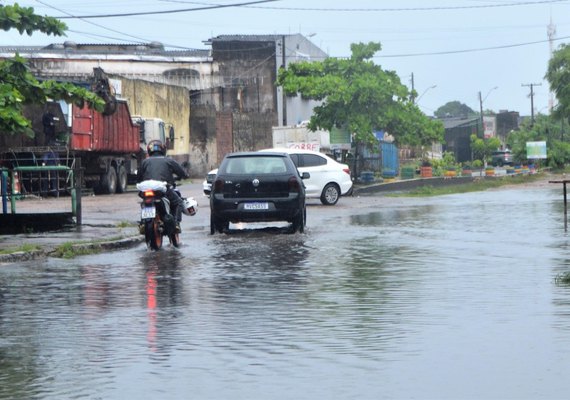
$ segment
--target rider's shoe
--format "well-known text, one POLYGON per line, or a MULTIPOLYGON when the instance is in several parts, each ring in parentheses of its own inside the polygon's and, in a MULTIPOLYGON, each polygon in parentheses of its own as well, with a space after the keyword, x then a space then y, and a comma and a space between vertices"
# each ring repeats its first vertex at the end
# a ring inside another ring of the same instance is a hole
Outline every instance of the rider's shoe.
POLYGON ((141 234, 145 234, 145 225, 143 223, 139 223, 138 228, 139 226, 139 233, 141 234))
POLYGON ((175 232, 177 233, 181 233, 181 230, 180 223, 176 223, 175 232))

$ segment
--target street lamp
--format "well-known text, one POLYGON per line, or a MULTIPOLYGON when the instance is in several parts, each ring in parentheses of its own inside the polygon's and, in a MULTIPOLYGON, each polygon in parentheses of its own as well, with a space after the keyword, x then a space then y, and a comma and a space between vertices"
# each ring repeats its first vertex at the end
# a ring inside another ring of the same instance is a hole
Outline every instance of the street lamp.
POLYGON ((483 103, 487 98, 492 91, 498 88, 498 86, 495 86, 489 90, 484 98, 482 98, 481 91, 479 91, 479 95, 480 109, 480 118, 481 126, 483 131, 483 135, 484 135, 484 131, 483 112, 483 103))
POLYGON ((425 94, 428 90, 432 89, 437 87, 437 85, 433 85, 425 89, 422 93, 415 101, 415 103, 418 103, 419 101, 425 94))

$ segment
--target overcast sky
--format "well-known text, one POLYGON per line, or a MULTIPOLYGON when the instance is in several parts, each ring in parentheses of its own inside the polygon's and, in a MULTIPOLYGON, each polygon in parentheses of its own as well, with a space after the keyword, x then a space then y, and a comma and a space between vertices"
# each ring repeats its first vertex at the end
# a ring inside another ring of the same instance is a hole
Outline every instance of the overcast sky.
MULTIPOLYGON (((350 55, 350 43, 375 41, 382 43, 382 49, 373 60, 385 69, 394 70, 410 88, 412 74, 422 110, 429 115, 447 102, 457 100, 478 111, 480 106, 479 91, 484 100, 483 109, 519 111, 523 116, 531 113, 530 87, 526 85, 534 84, 534 113, 548 113, 550 96, 548 84, 544 79, 551 48, 547 32, 551 21, 556 30, 553 43, 554 50, 561 44, 570 41, 570 0, 550 1, 478 0, 281 0, 245 6, 190 11, 186 10, 224 4, 242 4, 252 0, 210 0, 196 1, 174 0, 47 0, 35 1, 19 0, 19 5, 33 7, 38 14, 60 17, 175 11, 170 13, 93 18, 76 18, 64 19, 69 28, 66 38, 50 37, 37 33, 32 36, 20 35, 16 31, 0 32, 0 45, 42 45, 70 40, 80 43, 134 43, 159 41, 168 47, 205 49, 204 40, 222 34, 303 34, 331 56, 345 57, 350 55)), ((14 4, 11 0, 2 4, 14 4)))

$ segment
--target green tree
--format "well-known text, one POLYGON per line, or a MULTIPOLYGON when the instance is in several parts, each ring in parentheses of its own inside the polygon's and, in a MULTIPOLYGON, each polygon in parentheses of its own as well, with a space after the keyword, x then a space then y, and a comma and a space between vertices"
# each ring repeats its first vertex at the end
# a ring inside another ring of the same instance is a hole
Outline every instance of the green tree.
POLYGON ((513 154, 513 158, 517 161, 522 162, 527 162, 526 143, 530 141, 546 141, 547 145, 547 158, 546 163, 549 167, 556 168, 560 168, 570 163, 570 145, 568 141, 570 138, 570 133, 566 132, 568 126, 564 123, 564 119, 560 119, 555 116, 538 114, 533 122, 529 120, 524 121, 520 126, 518 131, 512 132, 507 139, 507 143, 513 154))
POLYGON ((558 103, 553 111, 553 115, 558 118, 570 118, 570 45, 566 44, 562 44, 557 50, 553 52, 552 58, 549 61, 547 71, 545 77, 549 82, 551 90, 556 96, 558 103))
POLYGON ((473 152, 474 157, 485 162, 490 162, 491 153, 496 150, 502 145, 499 139, 495 137, 484 139, 480 138, 475 135, 471 135, 470 139, 471 141, 471 148, 473 152))
MULTIPOLYGON (((0 62, 0 133, 13 134, 23 133, 33 137, 31 122, 23 116, 23 106, 30 103, 42 104, 50 100, 63 100, 81 105, 86 101, 93 107, 99 111, 103 110, 104 104, 103 100, 91 91, 68 83, 59 83, 51 80, 39 81, 33 76, 25 60, 17 54, 13 59, 8 59, 0 62)), ((21 34, 25 33, 29 35, 36 31, 51 35, 62 36, 67 28, 65 24, 52 17, 44 17, 34 14, 33 8, 23 7, 16 4, 12 6, 0 6, 0 27, 4 30, 17 29, 21 34)))
POLYGON ((409 90, 403 85, 395 72, 384 70, 370 59, 381 49, 380 43, 371 42, 366 44, 360 43, 351 45, 352 56, 348 59, 328 58, 321 62, 302 62, 290 64, 287 69, 281 68, 278 75, 277 84, 283 87, 286 94, 291 96, 299 94, 304 98, 322 101, 321 105, 314 108, 314 113, 309 122, 309 130, 321 129, 330 130, 334 127, 343 128, 354 134, 357 142, 375 143, 373 131, 381 129, 393 135, 397 143, 411 145, 430 145, 434 142, 443 141, 444 130, 441 122, 430 119, 410 100, 409 90))
POLYGON ((440 107, 433 114, 438 118, 463 117, 472 115, 477 114, 475 111, 468 106, 458 101, 451 101, 440 107))

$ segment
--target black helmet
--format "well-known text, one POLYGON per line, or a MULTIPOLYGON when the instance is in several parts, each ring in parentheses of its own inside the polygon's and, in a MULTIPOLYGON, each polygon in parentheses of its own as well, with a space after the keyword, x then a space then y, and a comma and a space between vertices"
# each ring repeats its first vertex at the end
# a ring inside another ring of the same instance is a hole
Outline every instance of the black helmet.
POLYGON ((151 155, 158 152, 159 153, 164 156, 165 154, 166 156, 166 146, 159 140, 151 140, 147 145, 147 151, 149 155, 151 155))

